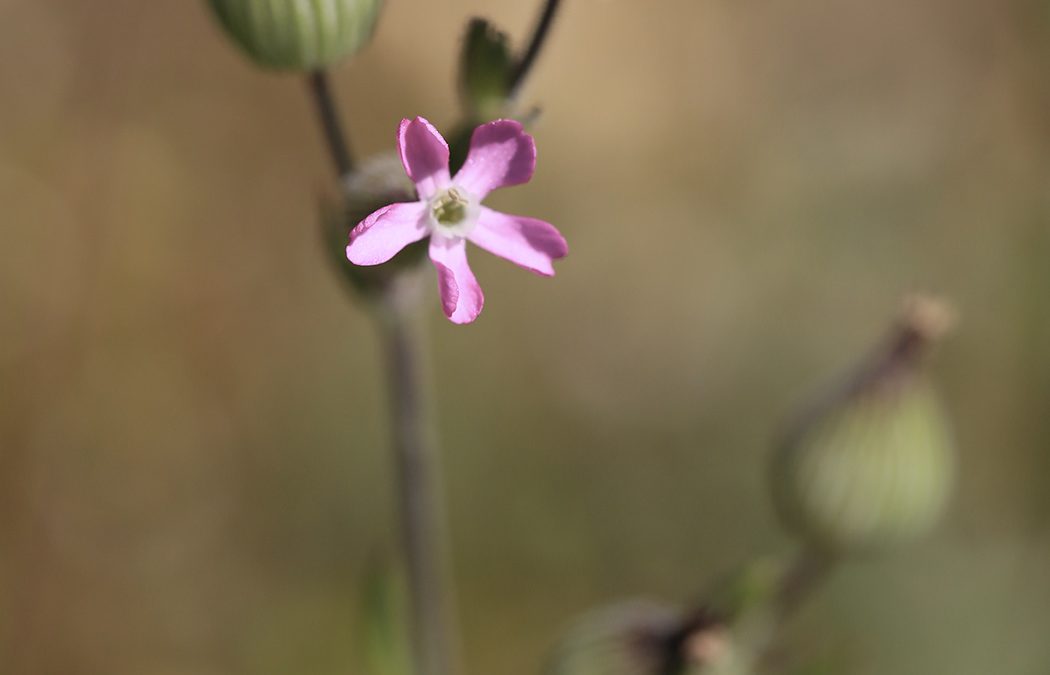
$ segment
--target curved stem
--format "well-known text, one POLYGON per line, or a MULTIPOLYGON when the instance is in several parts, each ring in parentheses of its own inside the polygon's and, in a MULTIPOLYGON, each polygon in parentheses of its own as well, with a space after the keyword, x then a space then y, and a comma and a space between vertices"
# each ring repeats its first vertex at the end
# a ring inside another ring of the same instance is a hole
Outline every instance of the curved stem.
POLYGON ((533 66, 547 39, 561 0, 546 0, 545 4, 530 41, 511 78, 509 98, 515 98, 533 66))
POLYGON ((442 496, 439 458, 430 428, 423 374, 424 342, 415 301, 415 278, 402 276, 392 282, 381 301, 380 315, 391 401, 393 436, 398 473, 402 544, 409 581, 413 650, 416 675, 452 675, 455 671, 456 633, 446 590, 446 575, 443 571, 445 522, 442 496))
POLYGON ((348 141, 341 124, 338 107, 332 92, 327 72, 321 68, 309 74, 308 81, 318 116, 330 154, 339 177, 344 180, 353 172, 354 164, 348 141))

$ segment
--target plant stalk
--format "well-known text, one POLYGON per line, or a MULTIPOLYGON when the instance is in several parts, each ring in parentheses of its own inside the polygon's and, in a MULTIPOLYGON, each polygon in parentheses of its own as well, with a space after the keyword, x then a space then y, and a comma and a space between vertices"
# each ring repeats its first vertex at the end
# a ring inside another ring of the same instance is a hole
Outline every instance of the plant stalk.
POLYGON ((455 672, 457 642, 444 569, 445 520, 439 457, 430 426, 423 366, 425 340, 417 307, 417 275, 407 274, 393 281, 380 302, 380 320, 391 404, 393 439, 397 465, 402 544, 409 582, 412 641, 416 675, 451 675, 455 672))
POLYGON ((834 565, 834 559, 806 547, 796 558, 786 572, 780 583, 774 606, 778 620, 783 622, 797 611, 829 577, 834 565))
POLYGON ((836 558, 807 547, 798 554, 785 572, 778 585, 776 594, 773 598, 770 631, 763 641, 763 645, 757 649, 757 662, 764 670, 774 667, 783 656, 780 650, 779 636, 784 626, 829 578, 836 564, 836 558))
MULTIPOLYGON (((393 443, 397 469, 401 543, 409 583, 411 634, 415 675, 455 675, 457 640, 444 569, 445 522, 438 454, 429 422, 423 372, 424 338, 418 310, 418 277, 412 274, 402 274, 389 281, 378 301, 377 314, 384 354, 390 399, 393 443)), ((345 185, 354 170, 354 162, 326 71, 317 69, 308 76, 308 83, 328 149, 340 181, 345 185)))
POLYGON ((318 117, 333 164, 341 181, 345 181, 352 173, 354 169, 353 157, 348 141, 341 124, 338 106, 331 88, 327 71, 320 69, 311 72, 307 79, 318 117))

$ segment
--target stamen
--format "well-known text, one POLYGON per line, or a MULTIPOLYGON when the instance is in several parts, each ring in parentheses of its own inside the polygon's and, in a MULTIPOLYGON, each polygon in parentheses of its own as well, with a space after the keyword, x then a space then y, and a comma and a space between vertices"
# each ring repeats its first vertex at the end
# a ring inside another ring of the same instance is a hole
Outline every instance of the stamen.
POLYGON ((455 187, 451 187, 436 197, 432 202, 432 211, 435 221, 441 225, 452 226, 459 225, 465 221, 468 215, 469 199, 455 187))

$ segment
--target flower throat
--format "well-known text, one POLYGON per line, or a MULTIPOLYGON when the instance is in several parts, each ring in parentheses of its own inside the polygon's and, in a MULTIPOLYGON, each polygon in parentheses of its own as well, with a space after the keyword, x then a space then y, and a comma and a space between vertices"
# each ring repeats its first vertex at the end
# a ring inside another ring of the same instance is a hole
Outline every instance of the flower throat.
POLYGON ((469 202, 466 196, 455 187, 451 187, 437 195, 431 203, 431 212, 437 223, 447 226, 461 225, 467 218, 469 202))

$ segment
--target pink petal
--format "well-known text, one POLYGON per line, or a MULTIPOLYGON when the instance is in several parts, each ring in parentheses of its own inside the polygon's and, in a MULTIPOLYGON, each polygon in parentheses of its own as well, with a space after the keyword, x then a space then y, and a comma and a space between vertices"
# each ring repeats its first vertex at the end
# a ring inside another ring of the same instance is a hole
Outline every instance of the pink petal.
POLYGON ((347 258, 354 264, 363 265, 374 265, 386 262, 406 246, 421 239, 427 235, 426 218, 426 205, 420 201, 407 203, 395 203, 384 207, 369 215, 351 231, 349 244, 346 249, 347 258))
POLYGON ((414 183, 421 199, 429 199, 435 192, 448 186, 449 182, 449 149, 446 141, 436 129, 424 118, 417 116, 414 120, 404 119, 400 124, 398 137, 401 160, 407 174, 414 183))
POLYGON ((536 149, 534 140, 517 121, 504 119, 491 122, 477 127, 473 133, 469 153, 464 165, 454 178, 454 183, 465 188, 479 200, 495 189, 529 182, 533 174, 536 162, 536 149))
POLYGON ((481 312, 484 302, 483 293, 468 264, 466 253, 466 240, 456 239, 435 234, 431 239, 429 251, 430 257, 438 272, 439 289, 445 314, 454 323, 463 324, 473 322, 481 312))
POLYGON ((554 276, 553 260, 563 258, 568 252, 568 246, 564 238, 554 226, 542 220, 505 214, 482 206, 478 221, 467 237, 476 245, 494 254, 541 275, 554 276))

